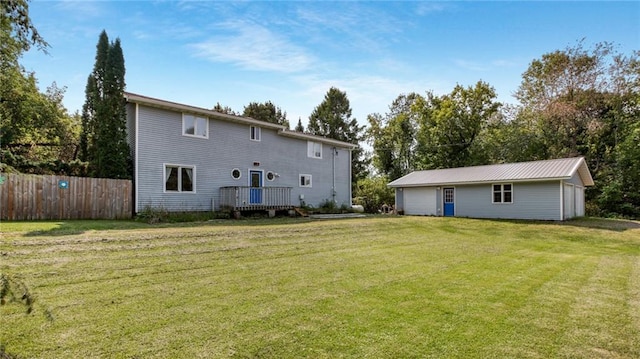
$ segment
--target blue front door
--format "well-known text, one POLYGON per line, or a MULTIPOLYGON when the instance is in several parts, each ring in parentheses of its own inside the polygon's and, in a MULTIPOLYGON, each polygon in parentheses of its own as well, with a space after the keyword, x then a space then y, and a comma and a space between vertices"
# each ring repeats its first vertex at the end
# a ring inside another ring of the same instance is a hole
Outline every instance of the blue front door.
POLYGON ((262 171, 258 171, 250 170, 250 177, 250 204, 262 204, 262 195, 263 175, 262 171))
POLYGON ((455 214, 454 199, 454 188, 444 188, 443 191, 444 212, 444 216, 454 216, 455 214))

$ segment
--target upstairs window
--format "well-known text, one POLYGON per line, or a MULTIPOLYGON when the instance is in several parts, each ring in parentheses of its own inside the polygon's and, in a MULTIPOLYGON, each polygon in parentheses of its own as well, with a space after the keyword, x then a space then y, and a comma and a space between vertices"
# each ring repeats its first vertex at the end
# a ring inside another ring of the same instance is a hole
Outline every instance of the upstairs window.
POLYGON ((513 203, 512 188, 512 184, 492 184, 493 192, 492 191, 493 196, 492 203, 513 203))
POLYGON ((253 141, 261 141, 261 128, 256 126, 250 126, 250 139, 253 141))
POLYGON ((208 138, 208 119, 206 118, 188 114, 183 114, 183 135, 186 136, 196 137, 203 138, 208 138))
POLYGON ((322 157, 322 143, 310 141, 308 141, 308 157, 321 159, 322 157))
POLYGON ((195 177, 194 179, 195 168, 192 166, 165 165, 165 192, 195 192, 195 177))

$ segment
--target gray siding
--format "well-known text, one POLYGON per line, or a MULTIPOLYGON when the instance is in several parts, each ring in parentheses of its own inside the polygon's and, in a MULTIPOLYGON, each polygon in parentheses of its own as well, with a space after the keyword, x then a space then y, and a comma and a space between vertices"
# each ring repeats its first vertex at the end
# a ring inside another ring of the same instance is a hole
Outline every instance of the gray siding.
POLYGON ((250 141, 249 125, 209 118, 209 139, 182 136, 182 113, 138 105, 138 142, 137 151, 138 179, 137 191, 138 211, 148 205, 154 207, 161 206, 171 211, 206 211, 212 209, 212 199, 218 209, 220 186, 249 186, 249 170, 263 170, 264 186, 292 187, 292 205, 300 205, 300 195, 304 195, 305 204, 317 206, 324 200, 332 200, 333 186, 335 176, 335 199, 338 205, 351 205, 350 184, 350 150, 338 147, 334 153, 332 145, 323 144, 322 159, 307 158, 307 140, 279 136, 276 129, 261 128, 261 141, 250 141), (164 193, 164 164, 195 166, 195 193, 164 193), (299 174, 310 174, 312 178, 312 188, 299 187, 299 174), (242 177, 236 180, 231 177, 231 171, 235 168, 241 169, 242 177), (267 181, 266 176, 268 170, 278 174, 274 181, 267 181))
POLYGON ((395 188, 395 207, 397 211, 404 211, 404 197, 403 193, 404 189, 400 188, 395 188))
POLYGON ((521 219, 552 220, 561 220, 560 211, 561 201, 560 196, 561 186, 559 181, 533 182, 523 183, 519 182, 513 183, 513 204, 492 204, 492 184, 456 186, 456 196, 455 200, 456 216, 463 217, 488 218, 521 219))

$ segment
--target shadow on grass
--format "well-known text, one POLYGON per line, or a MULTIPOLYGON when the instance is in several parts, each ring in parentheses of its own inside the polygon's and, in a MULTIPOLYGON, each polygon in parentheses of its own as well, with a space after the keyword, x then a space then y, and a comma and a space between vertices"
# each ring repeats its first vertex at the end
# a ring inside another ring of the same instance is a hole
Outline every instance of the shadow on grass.
POLYGON ((243 218, 239 219, 217 219, 202 221, 172 222, 163 222, 151 224, 143 221, 135 220, 78 220, 56 221, 37 221, 5 223, 6 228, 2 231, 11 232, 23 232, 25 237, 78 235, 91 231, 111 231, 156 228, 196 227, 203 226, 248 226, 293 225, 308 223, 312 219, 299 217, 293 218, 286 217, 267 218, 243 218))
POLYGON ((618 219, 614 219, 591 217, 582 217, 564 221, 555 221, 533 220, 503 219, 487 219, 490 221, 509 223, 526 224, 533 225, 537 224, 544 225, 549 225, 570 226, 584 228, 600 229, 621 232, 634 229, 640 229, 640 221, 618 219))
POLYGON ((570 220, 563 222, 558 222, 562 225, 572 226, 585 228, 589 228, 609 230, 614 231, 621 232, 632 229, 640 229, 640 222, 638 221, 619 219, 613 219, 589 217, 579 218, 570 220))

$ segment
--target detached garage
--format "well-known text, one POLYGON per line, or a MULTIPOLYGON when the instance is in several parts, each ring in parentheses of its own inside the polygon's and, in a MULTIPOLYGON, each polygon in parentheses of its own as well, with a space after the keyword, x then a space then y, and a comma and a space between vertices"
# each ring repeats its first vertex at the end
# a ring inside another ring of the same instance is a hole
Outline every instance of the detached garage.
POLYGON ((395 208, 407 215, 454 216, 464 217, 485 218, 555 220, 564 220, 585 215, 584 187, 594 185, 590 172, 583 157, 571 158, 458 168, 421 171, 415 171, 388 184, 389 187, 395 188, 395 208))

